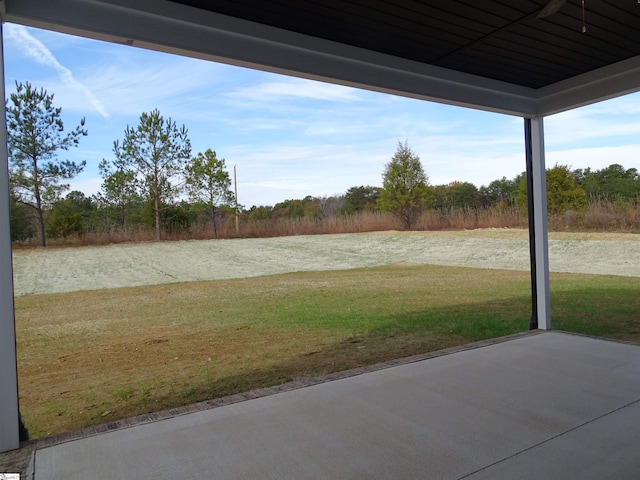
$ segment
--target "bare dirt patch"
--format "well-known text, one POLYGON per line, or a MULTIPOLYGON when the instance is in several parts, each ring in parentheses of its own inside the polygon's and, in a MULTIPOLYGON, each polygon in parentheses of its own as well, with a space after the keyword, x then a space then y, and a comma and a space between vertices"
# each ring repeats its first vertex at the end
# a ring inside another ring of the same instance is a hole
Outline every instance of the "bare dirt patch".
MULTIPOLYGON (((529 270, 528 231, 515 229, 481 229, 477 230, 446 232, 395 232, 302 236, 256 239, 190 241, 114 245, 60 249, 38 249, 14 252, 14 289, 17 296, 207 280, 243 278, 292 272, 337 270, 406 263, 517 270, 529 270)), ((640 234, 583 233, 552 233, 549 245, 551 272, 586 273, 640 277, 640 234)))

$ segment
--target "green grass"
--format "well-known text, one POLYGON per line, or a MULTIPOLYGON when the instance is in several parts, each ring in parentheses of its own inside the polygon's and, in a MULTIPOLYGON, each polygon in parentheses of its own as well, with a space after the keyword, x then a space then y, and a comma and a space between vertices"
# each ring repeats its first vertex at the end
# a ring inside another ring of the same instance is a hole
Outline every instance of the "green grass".
POLYGON ((555 329, 640 343, 640 278, 588 275, 568 275, 552 274, 551 281, 552 327, 555 329))
MULTIPOLYGON (((21 410, 33 436, 40 436, 280 383, 303 377, 314 376, 527 330, 531 305, 528 273, 523 272, 432 266, 397 265, 356 270, 302 273, 224 281, 198 282, 16 298, 16 316, 21 410)), ((552 276, 552 312, 555 328, 640 342, 640 278, 556 274, 552 276)))

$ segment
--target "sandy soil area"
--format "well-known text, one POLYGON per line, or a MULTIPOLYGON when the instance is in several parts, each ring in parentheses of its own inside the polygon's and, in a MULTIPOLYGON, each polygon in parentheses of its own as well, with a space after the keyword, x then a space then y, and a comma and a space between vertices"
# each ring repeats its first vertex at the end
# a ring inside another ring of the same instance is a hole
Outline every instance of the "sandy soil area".
MULTIPOLYGON (((202 280, 225 279, 269 275, 297 271, 338 270, 399 263, 430 264, 518 270, 529 270, 528 234, 526 230, 489 229, 463 232, 398 232, 282 237, 278 238, 169 242, 54 249, 16 250, 13 255, 15 295, 24 295, 202 280)), ((640 235, 628 234, 561 233, 551 235, 549 246, 551 271, 629 276, 640 276, 640 235)))

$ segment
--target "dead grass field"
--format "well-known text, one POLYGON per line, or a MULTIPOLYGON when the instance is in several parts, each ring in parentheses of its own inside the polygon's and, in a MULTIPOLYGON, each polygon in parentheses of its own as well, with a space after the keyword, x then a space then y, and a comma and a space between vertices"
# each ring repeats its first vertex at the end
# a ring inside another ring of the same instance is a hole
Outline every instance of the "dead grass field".
MULTIPOLYGON (((109 245, 105 246, 22 250, 14 251, 14 286, 16 296, 194 281, 252 277, 302 271, 340 270, 403 263, 459 266, 529 271, 528 231, 515 229, 481 229, 455 232, 392 232, 302 236, 249 239, 187 241, 109 245)), ((640 276, 640 234, 552 233, 550 243, 550 271, 558 272, 640 276)))

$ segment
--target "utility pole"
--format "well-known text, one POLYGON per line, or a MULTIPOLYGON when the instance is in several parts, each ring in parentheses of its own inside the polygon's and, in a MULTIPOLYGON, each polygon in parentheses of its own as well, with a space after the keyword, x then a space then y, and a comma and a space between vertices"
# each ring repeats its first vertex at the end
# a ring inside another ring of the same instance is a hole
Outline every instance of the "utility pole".
POLYGON ((240 232, 239 231, 239 216, 238 201, 237 180, 237 176, 236 165, 234 165, 234 179, 235 201, 235 221, 236 233, 240 232))

